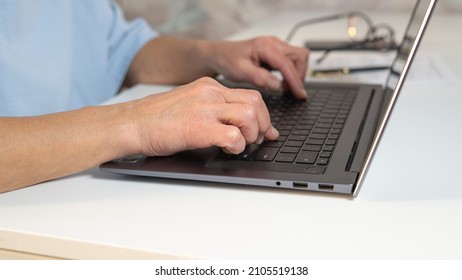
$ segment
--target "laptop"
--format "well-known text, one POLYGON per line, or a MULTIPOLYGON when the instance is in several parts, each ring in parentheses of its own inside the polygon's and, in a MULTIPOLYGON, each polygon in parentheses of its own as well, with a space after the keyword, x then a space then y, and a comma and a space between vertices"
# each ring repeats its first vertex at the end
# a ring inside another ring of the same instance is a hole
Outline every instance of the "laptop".
POLYGON ((226 154, 216 147, 181 152, 172 156, 152 157, 137 155, 127 157, 102 164, 99 169, 112 173, 132 175, 227 183, 351 195, 356 197, 367 171, 403 84, 411 63, 437 0, 418 0, 414 8, 403 39, 397 51, 396 57, 391 65, 385 85, 327 83, 305 83, 310 95, 305 102, 298 101, 286 95, 273 95, 262 92, 274 126, 280 131, 280 137, 275 141, 266 141, 261 144, 249 144, 243 153, 236 155, 226 154))

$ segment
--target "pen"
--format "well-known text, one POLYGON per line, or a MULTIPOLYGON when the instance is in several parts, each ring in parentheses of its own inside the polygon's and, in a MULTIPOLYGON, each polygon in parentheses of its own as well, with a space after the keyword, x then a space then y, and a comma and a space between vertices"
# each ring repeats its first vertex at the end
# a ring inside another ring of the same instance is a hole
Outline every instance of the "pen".
POLYGON ((351 73, 362 72, 372 71, 387 70, 391 67, 388 66, 374 66, 370 67, 357 67, 349 68, 351 67, 336 68, 313 70, 310 74, 315 77, 317 76, 332 75, 347 75, 351 73))

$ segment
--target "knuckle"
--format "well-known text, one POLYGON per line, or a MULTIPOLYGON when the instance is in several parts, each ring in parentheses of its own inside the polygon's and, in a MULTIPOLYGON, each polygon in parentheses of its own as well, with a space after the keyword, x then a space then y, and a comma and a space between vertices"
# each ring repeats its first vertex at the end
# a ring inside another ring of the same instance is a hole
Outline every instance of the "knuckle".
POLYGON ((255 90, 250 90, 249 93, 249 100, 251 105, 257 106, 261 106, 261 105, 263 102, 262 96, 261 96, 260 92, 259 92, 255 90))
POLYGON ((221 90, 220 84, 213 79, 209 77, 204 77, 199 79, 194 82, 194 89, 196 94, 200 100, 207 100, 213 96, 215 96, 217 92, 221 90))
POLYGON ((281 42, 281 40, 277 37, 273 35, 271 35, 267 36, 261 37, 262 41, 265 42, 281 42))
POLYGON ((196 81, 201 84, 212 84, 216 81, 215 80, 209 77, 202 77, 196 80, 196 81))
POLYGON ((260 37, 259 37, 252 39, 252 43, 259 49, 264 47, 271 46, 277 38, 274 36, 262 36, 260 37))
POLYGON ((208 90, 206 89, 214 88, 218 86, 218 83, 213 79, 209 77, 201 77, 195 81, 195 85, 198 87, 203 90, 208 90))

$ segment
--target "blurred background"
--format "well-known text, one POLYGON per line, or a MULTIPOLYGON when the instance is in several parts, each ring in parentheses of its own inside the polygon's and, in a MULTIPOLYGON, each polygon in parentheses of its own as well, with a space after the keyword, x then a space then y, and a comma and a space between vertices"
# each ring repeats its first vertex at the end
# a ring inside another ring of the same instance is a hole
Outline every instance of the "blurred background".
MULTIPOLYGON (((406 12, 411 10, 414 5, 414 0, 334 0, 116 0, 123 8, 127 18, 143 17, 158 31, 182 37, 191 37, 213 39, 221 39, 227 37, 259 20, 263 20, 276 14, 294 10, 299 11, 303 10, 310 11, 321 11, 333 13, 340 11, 359 10, 368 12, 387 11, 406 12)), ((462 14, 462 0, 439 0, 437 12, 462 14)))

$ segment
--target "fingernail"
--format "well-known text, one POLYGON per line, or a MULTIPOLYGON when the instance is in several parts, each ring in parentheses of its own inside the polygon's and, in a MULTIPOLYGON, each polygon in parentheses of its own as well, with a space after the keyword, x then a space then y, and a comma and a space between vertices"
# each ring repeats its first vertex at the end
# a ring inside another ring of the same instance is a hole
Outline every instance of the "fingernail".
POLYGON ((304 95, 306 99, 308 97, 308 93, 303 87, 302 92, 304 95))

